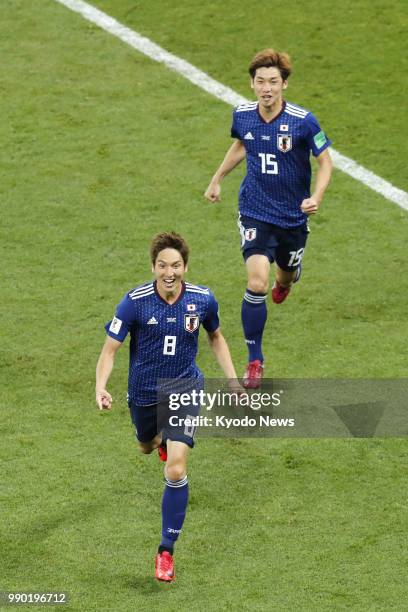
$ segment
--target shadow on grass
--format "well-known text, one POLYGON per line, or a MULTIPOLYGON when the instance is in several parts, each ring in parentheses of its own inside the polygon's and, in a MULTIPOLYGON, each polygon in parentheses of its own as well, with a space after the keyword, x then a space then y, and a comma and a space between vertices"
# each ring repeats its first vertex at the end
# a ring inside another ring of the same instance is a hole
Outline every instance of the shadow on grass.
POLYGON ((163 589, 174 588, 176 583, 170 583, 160 582, 155 579, 152 575, 146 575, 144 576, 134 576, 130 577, 128 576, 124 577, 124 585, 129 588, 135 590, 141 594, 148 595, 156 593, 161 593, 163 589))

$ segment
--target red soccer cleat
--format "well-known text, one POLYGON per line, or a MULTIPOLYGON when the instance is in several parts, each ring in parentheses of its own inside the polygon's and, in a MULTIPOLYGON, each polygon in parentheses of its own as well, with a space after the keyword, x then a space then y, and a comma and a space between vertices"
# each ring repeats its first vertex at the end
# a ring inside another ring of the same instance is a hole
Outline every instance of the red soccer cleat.
POLYGON ((165 551, 156 555, 155 564, 155 575, 156 579, 161 581, 170 582, 175 580, 174 566, 173 557, 168 551, 165 551))
POLYGON ((167 461, 167 446, 166 442, 162 442, 157 448, 158 454, 160 461, 165 462, 167 461))
POLYGON ((243 380, 243 387, 247 389, 255 389, 260 387, 262 379, 263 373, 263 363, 259 360, 255 360, 250 362, 249 361, 243 380))
POLYGON ((291 287, 285 287, 280 284, 276 279, 272 288, 272 299, 274 303, 279 304, 283 302, 286 298, 288 295, 291 289, 291 287))

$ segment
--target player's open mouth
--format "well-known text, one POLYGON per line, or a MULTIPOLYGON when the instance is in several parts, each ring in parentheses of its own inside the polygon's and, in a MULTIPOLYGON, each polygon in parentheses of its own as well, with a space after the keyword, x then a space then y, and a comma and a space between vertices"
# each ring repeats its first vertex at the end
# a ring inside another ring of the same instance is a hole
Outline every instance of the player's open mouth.
POLYGON ((169 287, 173 286, 173 285, 175 281, 175 279, 163 279, 163 282, 165 286, 169 287))

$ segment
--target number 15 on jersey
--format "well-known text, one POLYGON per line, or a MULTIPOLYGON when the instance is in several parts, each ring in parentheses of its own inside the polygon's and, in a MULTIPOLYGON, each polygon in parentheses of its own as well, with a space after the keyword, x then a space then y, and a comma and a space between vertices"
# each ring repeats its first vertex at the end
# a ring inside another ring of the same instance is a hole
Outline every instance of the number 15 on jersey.
POLYGON ((263 174, 278 174, 278 164, 276 160, 276 155, 269 153, 259 153, 258 155, 261 159, 261 170, 263 174))

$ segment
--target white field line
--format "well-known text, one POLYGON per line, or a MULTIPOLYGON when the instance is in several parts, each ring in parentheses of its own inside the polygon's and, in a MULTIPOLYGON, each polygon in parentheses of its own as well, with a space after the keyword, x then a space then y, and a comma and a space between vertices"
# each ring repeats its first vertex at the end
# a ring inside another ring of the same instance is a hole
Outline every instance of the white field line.
MULTIPOLYGON (((177 72, 202 89, 219 99, 233 106, 247 102, 247 99, 212 78, 186 61, 168 52, 148 39, 120 23, 100 10, 81 0, 55 0, 78 14, 121 40, 145 55, 177 72)), ((337 151, 331 147, 331 154, 334 166, 401 207, 408 211, 408 193, 398 188, 337 151)))

